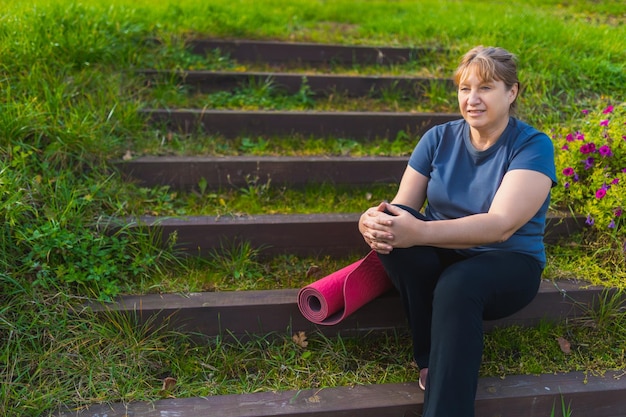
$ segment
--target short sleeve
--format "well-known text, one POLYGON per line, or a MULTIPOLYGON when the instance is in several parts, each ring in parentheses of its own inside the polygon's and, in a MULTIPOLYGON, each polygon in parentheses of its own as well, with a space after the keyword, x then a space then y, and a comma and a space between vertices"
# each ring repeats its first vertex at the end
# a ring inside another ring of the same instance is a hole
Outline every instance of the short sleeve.
POLYGON ((553 186, 557 184, 556 172, 554 156, 554 145, 548 136, 544 133, 536 131, 536 133, 529 137, 521 147, 517 151, 509 166, 509 170, 520 169, 524 169, 531 170, 543 173, 552 180, 553 186))
POLYGON ((429 178, 432 170, 432 164, 436 151, 438 142, 441 136, 439 132, 439 127, 433 127, 426 132, 417 143, 410 157, 408 164, 411 167, 421 174, 429 178))

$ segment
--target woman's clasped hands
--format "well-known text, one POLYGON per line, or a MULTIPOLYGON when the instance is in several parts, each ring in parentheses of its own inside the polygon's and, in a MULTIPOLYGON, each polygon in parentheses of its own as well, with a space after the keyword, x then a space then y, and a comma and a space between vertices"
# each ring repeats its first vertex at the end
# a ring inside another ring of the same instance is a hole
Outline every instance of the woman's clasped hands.
POLYGON ((372 250, 382 254, 388 254, 395 248, 404 248, 416 245, 416 238, 420 236, 420 232, 424 231, 423 227, 426 222, 416 218, 409 212, 399 207, 386 202, 381 202, 378 206, 369 208, 362 214, 360 224, 363 226, 361 232, 366 242, 372 250))

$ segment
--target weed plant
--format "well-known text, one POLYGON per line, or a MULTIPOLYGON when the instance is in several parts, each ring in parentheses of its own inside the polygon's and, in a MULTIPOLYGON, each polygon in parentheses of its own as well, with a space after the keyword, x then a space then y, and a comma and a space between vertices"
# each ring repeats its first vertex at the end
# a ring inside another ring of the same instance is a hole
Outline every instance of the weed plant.
MULTIPOLYGON (((142 68, 247 70, 220 54, 194 56, 184 49, 185 40, 194 35, 394 46, 426 46, 443 52, 410 69, 412 74, 443 76, 451 74, 459 55, 477 44, 500 45, 519 54, 523 82, 522 117, 545 130, 585 131, 578 121, 580 112, 623 103, 626 83, 624 5, 619 2, 539 1, 496 3, 421 1, 369 1, 312 2, 307 0, 204 1, 96 0, 88 2, 61 0, 0 1, 0 209, 3 222, 0 239, 0 416, 46 416, 62 405, 78 408, 98 402, 149 400, 161 398, 416 380, 416 370, 410 366, 410 348, 406 335, 383 335, 363 340, 311 336, 306 350, 293 343, 290 335, 273 335, 239 343, 220 338, 196 345, 188 336, 165 330, 154 334, 131 318, 114 315, 99 319, 81 307, 88 298, 106 299, 122 292, 210 288, 220 290, 277 285, 327 260, 282 260, 282 265, 258 262, 249 248, 235 248, 232 255, 182 263, 172 249, 160 246, 159 237, 135 228, 105 234, 100 226, 107 219, 142 210, 133 201, 142 192, 175 213, 182 208, 162 197, 171 191, 139 191, 121 181, 110 161, 126 154, 154 153, 159 147, 146 141, 147 136, 167 143, 168 135, 151 129, 137 110, 156 103, 171 105, 187 102, 174 83, 155 93, 135 71, 142 68), (176 387, 163 390, 165 377, 176 377, 176 387), (201 275, 202 267, 215 273, 201 275)), ((615 315, 600 326, 583 323, 545 325, 537 329, 505 329, 488 336, 491 356, 486 358, 482 375, 563 371, 581 369, 593 372, 624 368, 624 352, 615 341, 624 340, 623 311, 614 306, 615 315), (555 336, 571 337, 575 353, 568 355, 555 349, 555 336)), ((588 239, 554 256, 580 274, 602 268, 607 258, 617 271, 623 271, 623 251, 594 248, 588 239), (576 261, 583 255, 590 257, 578 272, 576 261)), ((235 147, 204 138, 202 144, 187 145, 184 138, 172 138, 167 152, 252 152, 268 138, 243 138, 235 147)), ((388 143, 365 151, 321 141, 312 146, 338 152, 400 152, 388 143)), ((243 193, 241 207, 222 195, 231 210, 247 210, 259 202, 243 193)), ((274 109, 288 98, 252 92, 274 109)), ((609 220, 607 212, 588 209, 598 226, 609 220)), ((354 68, 349 73, 381 73, 381 68, 354 68)), ((236 95, 211 97, 233 107, 236 95)), ((446 96, 432 91, 437 106, 446 106, 446 96)), ((391 109, 399 99, 390 92, 384 99, 391 109)), ((301 93, 299 104, 312 105, 312 96, 301 93)), ((406 68, 386 68, 386 73, 403 73, 406 68)), ((370 101, 359 103, 359 108, 380 105, 370 101)))

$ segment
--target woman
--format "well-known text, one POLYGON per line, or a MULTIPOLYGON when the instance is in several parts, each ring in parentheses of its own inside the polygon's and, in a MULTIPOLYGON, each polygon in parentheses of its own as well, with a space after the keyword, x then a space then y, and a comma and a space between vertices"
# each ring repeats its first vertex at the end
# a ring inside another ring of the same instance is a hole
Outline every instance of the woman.
POLYGON ((483 320, 498 319, 512 314, 527 305, 536 296, 545 262, 543 235, 550 190, 556 183, 553 145, 549 137, 512 116, 520 88, 514 55, 501 48, 479 46, 471 50, 463 57, 454 77, 462 119, 434 127, 424 135, 414 149, 394 200, 369 209, 359 218, 359 229, 368 245, 378 253, 387 273, 400 293, 412 334, 414 359, 420 369, 419 384, 425 391, 423 417, 474 417, 474 404, 483 346, 483 320))

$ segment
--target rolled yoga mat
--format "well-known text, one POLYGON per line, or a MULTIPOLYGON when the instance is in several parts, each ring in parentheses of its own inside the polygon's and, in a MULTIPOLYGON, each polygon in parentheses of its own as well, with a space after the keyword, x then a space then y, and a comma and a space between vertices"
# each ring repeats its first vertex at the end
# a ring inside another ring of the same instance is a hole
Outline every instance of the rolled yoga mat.
POLYGON ((364 258, 302 288, 298 295, 298 307, 305 318, 314 323, 324 325, 335 325, 375 298, 392 288, 392 284, 385 271, 375 251, 371 251, 364 258))

